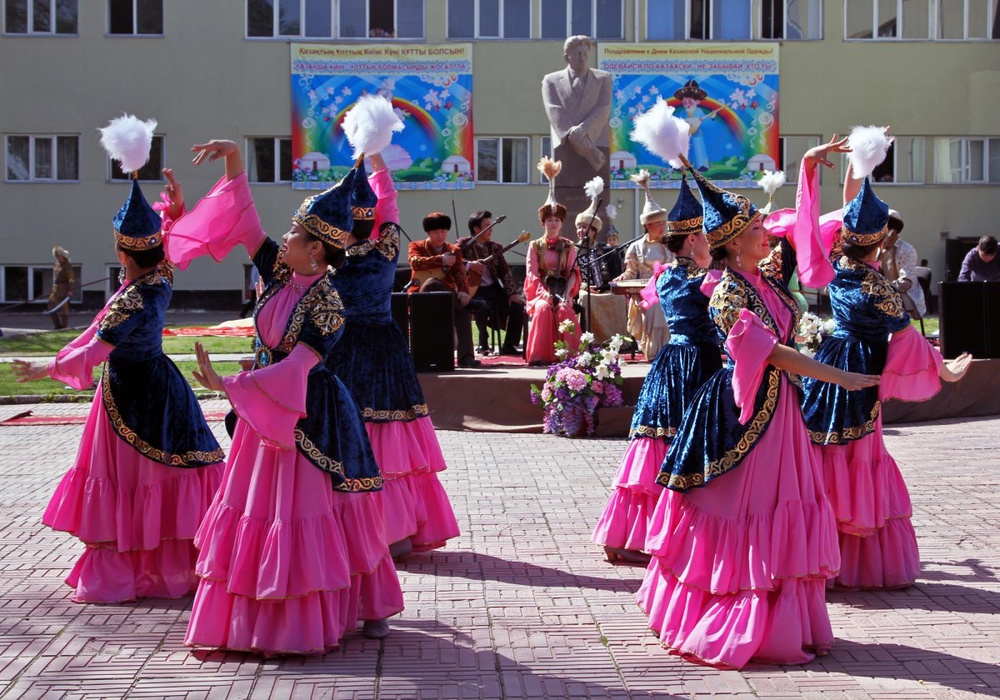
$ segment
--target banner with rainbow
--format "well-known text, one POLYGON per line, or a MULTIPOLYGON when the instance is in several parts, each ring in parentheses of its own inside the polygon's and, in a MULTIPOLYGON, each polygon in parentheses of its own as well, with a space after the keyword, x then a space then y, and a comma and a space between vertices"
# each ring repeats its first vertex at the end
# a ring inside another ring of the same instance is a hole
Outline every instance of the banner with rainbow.
POLYGON ((708 179, 725 188, 755 187, 762 170, 774 170, 780 167, 778 115, 778 44, 764 43, 743 44, 735 43, 632 44, 600 43, 597 67, 613 73, 614 87, 611 118, 611 187, 617 188, 633 187, 628 178, 639 167, 651 172, 650 187, 679 187, 680 173, 630 138, 634 118, 656 103, 660 96, 675 108, 675 114, 689 122, 691 129, 689 160, 708 179))
POLYGON ((405 125, 403 132, 393 135, 393 143, 383 154, 398 189, 471 189, 473 185, 474 144, 472 114, 472 44, 422 45, 369 45, 291 44, 291 68, 293 189, 325 189, 345 175, 352 165, 352 150, 340 127, 344 115, 360 95, 379 93, 389 98, 405 125))

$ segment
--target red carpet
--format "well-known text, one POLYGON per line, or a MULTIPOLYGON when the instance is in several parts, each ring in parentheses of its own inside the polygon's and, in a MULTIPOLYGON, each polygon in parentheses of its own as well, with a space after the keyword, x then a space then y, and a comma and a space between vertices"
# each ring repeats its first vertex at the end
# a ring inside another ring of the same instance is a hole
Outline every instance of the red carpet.
POLYGON ((255 335, 254 327, 250 326, 234 326, 220 327, 217 326, 213 327, 187 327, 172 329, 163 329, 163 336, 220 336, 243 337, 251 337, 255 335))

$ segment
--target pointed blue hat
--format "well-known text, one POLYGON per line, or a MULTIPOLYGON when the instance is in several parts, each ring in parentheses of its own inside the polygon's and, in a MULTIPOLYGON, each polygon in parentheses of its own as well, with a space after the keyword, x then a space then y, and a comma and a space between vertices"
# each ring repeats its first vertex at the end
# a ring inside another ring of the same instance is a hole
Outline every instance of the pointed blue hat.
POLYGON ((685 236, 702 232, 703 218, 703 206, 694 196, 690 189, 686 180, 686 176, 682 171, 682 179, 679 194, 675 203, 668 216, 667 223, 667 235, 685 236))
POLYGON ((354 181, 354 189, 352 201, 353 229, 353 235, 359 239, 366 239, 371 235, 375 219, 375 207, 378 201, 377 196, 369 183, 363 159, 358 166, 354 181))
POLYGON ((347 175, 331 188, 319 194, 306 198, 293 216, 293 222, 299 224, 304 230, 318 239, 337 248, 344 249, 353 229, 354 220, 352 206, 357 169, 352 169, 347 175))
POLYGON ((140 251, 152 249, 162 244, 162 222, 160 217, 147 202, 136 179, 133 178, 129 195, 125 203, 113 219, 115 241, 122 249, 130 251, 140 251))
POLYGON ((759 212, 748 197, 721 189, 707 180, 700 173, 691 170, 702 196, 703 218, 703 228, 711 250, 716 250, 735 238, 747 228, 756 219, 760 218, 759 212))
POLYGON ((889 216, 889 206, 876 196, 867 176, 858 194, 843 207, 843 240, 861 246, 867 246, 879 243, 886 235, 889 216))

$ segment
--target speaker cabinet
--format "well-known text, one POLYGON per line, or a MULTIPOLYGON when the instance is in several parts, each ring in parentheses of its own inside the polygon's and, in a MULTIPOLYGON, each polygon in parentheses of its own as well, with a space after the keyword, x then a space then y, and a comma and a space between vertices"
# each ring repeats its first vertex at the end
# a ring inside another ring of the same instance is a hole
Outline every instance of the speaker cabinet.
POLYGON ((964 352, 970 352, 976 359, 1000 358, 1000 282, 943 282, 939 289, 941 349, 945 359, 952 359, 964 352))
POLYGON ((407 302, 407 294, 400 292, 391 293, 391 316, 399 328, 404 338, 409 342, 409 318, 407 302))
POLYGON ((455 366, 454 355, 453 295, 449 292, 416 292, 408 295, 409 306, 410 348, 416 372, 434 372, 453 371, 455 366))

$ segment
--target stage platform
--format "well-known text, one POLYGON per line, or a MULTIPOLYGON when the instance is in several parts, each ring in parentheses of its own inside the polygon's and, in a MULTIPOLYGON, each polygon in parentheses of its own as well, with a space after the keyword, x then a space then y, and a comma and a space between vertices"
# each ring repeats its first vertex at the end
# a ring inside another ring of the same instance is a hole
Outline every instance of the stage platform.
MULTIPOLYGON (((512 363, 501 363, 437 374, 423 373, 418 374, 435 427, 446 430, 540 433, 542 429, 542 409, 530 402, 530 385, 544 382, 546 368, 512 363)), ((975 360, 964 380, 956 384, 944 383, 940 392, 930 400, 920 403, 886 402, 883 407, 884 423, 908 423, 1000 414, 1000 360, 975 360)), ((626 437, 634 404, 649 366, 646 362, 627 363, 622 370, 625 407, 599 410, 597 433, 598 437, 626 437)))

